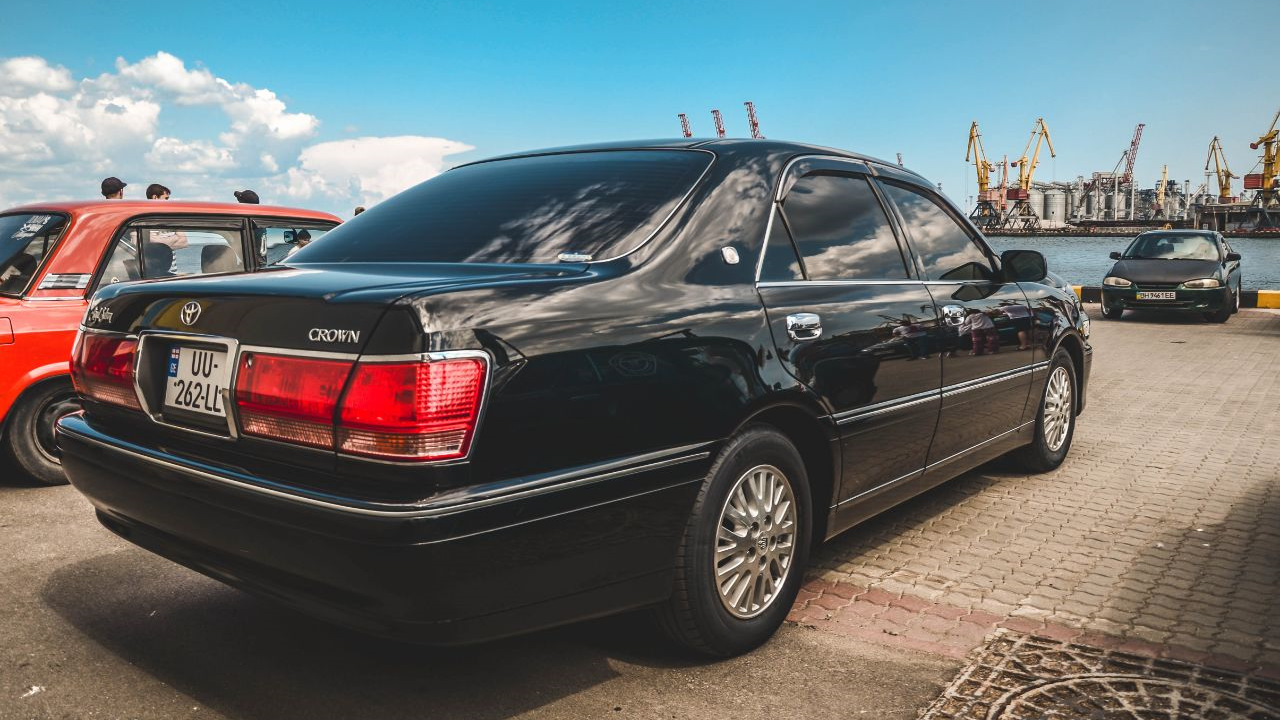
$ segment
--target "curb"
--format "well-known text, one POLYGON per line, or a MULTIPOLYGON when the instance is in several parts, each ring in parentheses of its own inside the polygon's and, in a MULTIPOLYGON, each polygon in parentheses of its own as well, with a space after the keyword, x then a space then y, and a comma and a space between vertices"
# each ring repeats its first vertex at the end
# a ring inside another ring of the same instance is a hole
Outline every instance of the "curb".
MULTIPOLYGON (((1240 307, 1245 308, 1280 308, 1280 290, 1243 290, 1240 296, 1240 307)), ((1098 303, 1101 299, 1101 287, 1096 287, 1076 285, 1072 287, 1077 295, 1083 302, 1098 303)))

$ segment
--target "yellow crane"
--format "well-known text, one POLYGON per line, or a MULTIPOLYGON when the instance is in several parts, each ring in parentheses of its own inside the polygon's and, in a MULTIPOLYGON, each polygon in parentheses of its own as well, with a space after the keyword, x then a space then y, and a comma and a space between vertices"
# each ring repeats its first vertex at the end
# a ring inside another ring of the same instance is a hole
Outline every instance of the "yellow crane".
POLYGON ((1262 163, 1264 171, 1260 174, 1250 174, 1245 176, 1245 188, 1258 190, 1257 201, 1264 209, 1276 204, 1280 180, 1280 160, 1277 156, 1277 146, 1280 135, 1277 124, 1280 119, 1280 110, 1278 110, 1267 132, 1260 137, 1257 142, 1249 144, 1251 149, 1263 149, 1262 163))
POLYGON ((966 162, 972 161, 976 169, 978 189, 977 203, 970 217, 976 225, 983 228, 998 225, 1002 219, 1002 214, 995 204, 999 199, 994 192, 990 190, 990 174, 995 166, 986 157, 977 120, 971 124, 965 158, 966 162))
POLYGON ((1048 128, 1043 118, 1038 118, 1034 125, 1028 142, 1021 157, 1010 165, 1018 169, 1018 177, 1017 186, 1007 189, 1007 197, 1015 202, 1005 218, 1003 226, 1019 229, 1032 230, 1039 228, 1039 214, 1029 205, 1030 192, 1042 145, 1048 146, 1051 157, 1056 157, 1056 152, 1053 146, 1048 128))
POLYGON ((1164 215, 1164 204, 1168 182, 1168 168, 1167 164, 1163 166, 1161 179, 1157 185, 1155 201, 1152 214, 1152 217, 1159 217, 1164 215))
POLYGON ((1210 145, 1204 171, 1209 172, 1210 162, 1215 166, 1213 172, 1217 179, 1219 190, 1218 203, 1228 204, 1234 202, 1235 198, 1232 194, 1231 180, 1238 177, 1229 168, 1219 137, 1214 136, 1210 145))

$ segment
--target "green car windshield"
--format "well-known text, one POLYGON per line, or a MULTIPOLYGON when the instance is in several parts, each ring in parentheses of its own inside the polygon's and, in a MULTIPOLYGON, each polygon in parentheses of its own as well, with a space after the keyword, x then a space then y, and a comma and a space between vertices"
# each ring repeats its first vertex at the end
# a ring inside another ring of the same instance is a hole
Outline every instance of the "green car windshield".
POLYGON ((1136 238, 1124 254, 1125 259, 1154 259, 1219 260, 1217 245, 1210 237, 1203 235, 1164 233, 1144 233, 1136 238))

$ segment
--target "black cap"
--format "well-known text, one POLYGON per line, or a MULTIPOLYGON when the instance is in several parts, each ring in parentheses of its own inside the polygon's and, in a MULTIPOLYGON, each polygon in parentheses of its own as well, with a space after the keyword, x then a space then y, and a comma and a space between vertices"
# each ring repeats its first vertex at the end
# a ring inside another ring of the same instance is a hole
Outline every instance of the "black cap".
POLYGON ((120 192, 126 187, 126 183, 115 177, 108 177, 101 182, 101 192, 105 198, 120 192))
POLYGON ((235 197, 240 203, 255 204, 259 204, 260 202, 258 195, 252 190, 245 189, 247 190, 237 191, 233 193, 235 197))

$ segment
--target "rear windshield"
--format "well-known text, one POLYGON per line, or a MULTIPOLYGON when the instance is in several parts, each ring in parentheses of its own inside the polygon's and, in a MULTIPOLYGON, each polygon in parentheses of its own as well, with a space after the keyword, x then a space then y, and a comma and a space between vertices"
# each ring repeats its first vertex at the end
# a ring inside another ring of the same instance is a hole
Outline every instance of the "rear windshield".
POLYGON ((0 294, 18 295, 24 292, 34 276, 38 267, 54 246, 66 225, 66 215, 49 213, 45 214, 20 214, 0 216, 0 294))
POLYGON ((296 253, 287 264, 339 262, 544 263, 609 259, 626 253, 643 243, 677 206, 712 160, 710 154, 696 151, 650 150, 573 153, 487 162, 454 169, 406 191, 374 207, 296 253))

